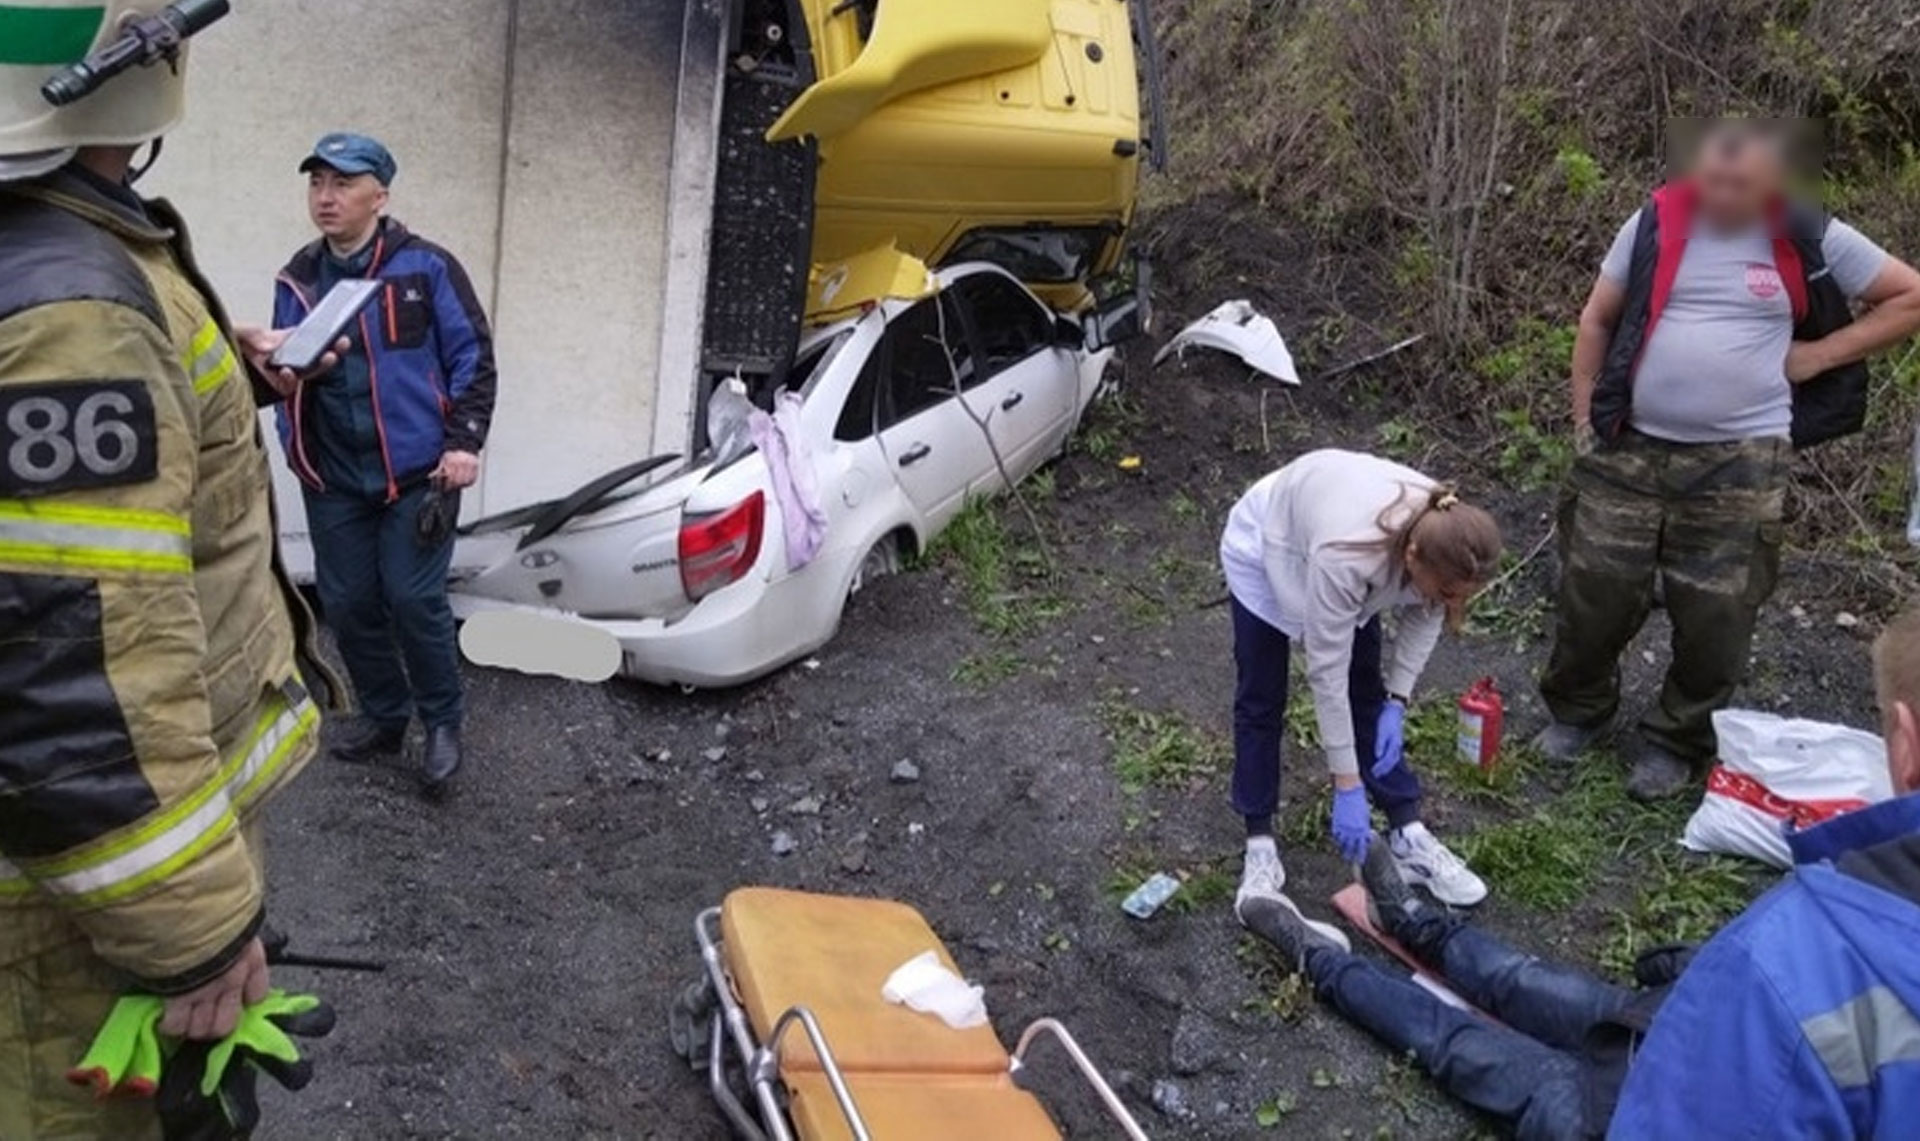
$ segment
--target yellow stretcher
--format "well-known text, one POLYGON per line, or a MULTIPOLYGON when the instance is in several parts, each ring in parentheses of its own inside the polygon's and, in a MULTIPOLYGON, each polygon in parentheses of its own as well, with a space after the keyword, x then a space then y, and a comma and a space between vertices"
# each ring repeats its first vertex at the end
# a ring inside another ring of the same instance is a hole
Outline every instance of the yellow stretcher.
POLYGON ((1055 1141, 1062 1135, 1038 1100, 1019 1084, 1030 1048, 1043 1036, 1056 1039, 1128 1139, 1146 1141, 1146 1135, 1066 1029, 1050 1018, 1028 1026, 1010 1056, 989 1026, 955 1030, 938 1018, 886 1002, 880 994, 885 980, 900 964, 930 949, 948 969, 957 969, 943 944, 915 908, 896 902, 752 887, 736 890, 694 921, 706 976, 679 998, 670 1021, 675 1047, 696 1069, 706 1069, 713 1095, 739 1135, 760 1141, 1055 1141), (746 1097, 737 1095, 727 1048, 730 1043, 746 1097))

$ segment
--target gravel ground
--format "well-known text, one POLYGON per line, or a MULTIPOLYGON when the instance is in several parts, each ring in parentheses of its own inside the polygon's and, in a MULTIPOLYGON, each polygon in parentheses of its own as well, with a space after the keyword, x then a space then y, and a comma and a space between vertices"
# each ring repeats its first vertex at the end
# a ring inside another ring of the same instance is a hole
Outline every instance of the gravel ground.
MULTIPOLYGON (((406 771, 315 763, 273 816, 274 916, 306 951, 381 957, 391 969, 364 976, 282 971, 282 983, 318 988, 341 1008, 341 1028, 315 1050, 320 1076, 304 1094, 273 1098, 270 1137, 723 1137, 727 1134, 702 1085, 668 1050, 663 1026, 670 1001, 698 973, 691 919, 737 885, 762 883, 907 900, 922 909, 976 981, 1005 1040, 1035 1016, 1060 1016, 1111 1074, 1156 1138, 1456 1136, 1489 1131, 1406 1065, 1294 989, 1229 915, 1240 837, 1225 797, 1224 747, 1232 669, 1212 545, 1225 510, 1248 480, 1313 444, 1373 445, 1380 416, 1358 377, 1285 395, 1216 360, 1133 379, 1127 401, 1103 408, 1082 434, 1083 448, 1029 488, 1056 572, 1016 511, 1002 505, 967 545, 872 586, 852 603, 840 637, 814 661, 737 692, 689 695, 619 683, 593 687, 470 670, 469 765, 450 804, 423 803, 406 771), (1186 874, 1190 907, 1137 923, 1118 912, 1116 887, 1153 868, 1186 874), (1118 771, 1115 759, 1144 749, 1162 763, 1143 778, 1118 771), (893 779, 898 762, 912 761, 918 780, 893 779)), ((1862 628, 1841 629, 1822 574, 1796 557, 1758 645, 1751 703, 1871 725, 1862 628)), ((1544 653, 1539 613, 1553 558, 1547 550, 1515 574, 1511 620, 1499 632, 1443 642, 1424 688, 1446 705, 1481 673, 1501 679, 1514 735, 1538 723, 1530 679, 1544 653)), ((1612 860, 1575 905, 1547 910, 1510 905, 1498 883, 1479 920, 1543 951, 1591 959, 1616 913, 1636 898, 1638 865, 1612 860)), ((1288 862, 1296 898, 1317 913, 1345 876, 1318 832, 1318 757, 1296 748, 1289 765, 1288 862)), ((1495 505, 1519 554, 1545 535, 1552 494, 1467 482, 1495 505)), ((1428 816, 1445 836, 1499 825, 1514 803, 1457 795, 1440 781, 1428 816)), ((1060 1064, 1040 1065, 1040 1089, 1074 1136, 1110 1136, 1060 1064)), ((1630 702, 1651 698, 1663 634, 1655 629, 1629 659, 1630 702)), ((1478 442, 1435 433, 1431 471, 1470 475, 1478 442)), ((1514 793, 1523 805, 1550 802, 1568 776, 1531 773, 1514 793)), ((1192 316, 1225 294, 1210 294, 1166 316, 1192 316)))

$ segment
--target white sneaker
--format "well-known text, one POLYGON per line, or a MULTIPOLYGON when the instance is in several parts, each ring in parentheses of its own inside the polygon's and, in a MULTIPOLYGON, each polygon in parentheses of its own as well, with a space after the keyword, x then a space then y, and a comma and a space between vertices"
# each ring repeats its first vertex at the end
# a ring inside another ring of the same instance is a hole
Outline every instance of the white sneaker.
POLYGON ((1438 901, 1452 906, 1469 907, 1482 902, 1488 894, 1487 885, 1462 860, 1430 833, 1422 823, 1416 821, 1390 833, 1388 841, 1397 869, 1408 883, 1425 887, 1438 901))
POLYGON ((1283 899, 1286 874, 1278 853, 1276 840, 1269 836, 1255 836, 1248 839, 1246 849, 1242 879, 1236 896, 1235 909, 1237 916, 1243 904, 1251 898, 1283 899))

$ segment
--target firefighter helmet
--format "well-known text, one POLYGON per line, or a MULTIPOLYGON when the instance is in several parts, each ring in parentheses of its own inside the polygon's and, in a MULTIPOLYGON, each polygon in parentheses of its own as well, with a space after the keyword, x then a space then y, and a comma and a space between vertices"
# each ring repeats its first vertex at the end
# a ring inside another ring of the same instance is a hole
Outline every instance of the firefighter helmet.
POLYGON ((140 145, 160 137, 183 117, 185 109, 185 45, 180 43, 171 57, 149 66, 132 66, 64 106, 57 106, 42 89, 50 79, 126 37, 131 29, 166 14, 160 0, 14 0, 0 7, 0 181, 34 177, 63 165, 82 146, 140 145))

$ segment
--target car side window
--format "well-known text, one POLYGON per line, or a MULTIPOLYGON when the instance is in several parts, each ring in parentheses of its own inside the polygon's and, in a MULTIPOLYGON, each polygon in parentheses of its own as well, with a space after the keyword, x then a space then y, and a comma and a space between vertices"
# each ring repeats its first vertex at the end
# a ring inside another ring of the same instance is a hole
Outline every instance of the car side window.
POLYGON ((1049 346, 1054 339, 1055 321, 1025 290, 1006 278, 993 273, 979 273, 961 279, 953 286, 971 316, 984 375, 995 375, 1049 346))
POLYGON ((877 429, 876 419, 878 392, 888 354, 885 340, 875 345, 854 382, 836 424, 835 439, 842 442, 856 442, 869 438, 877 429))
POLYGON ((867 383, 867 371, 886 381, 874 384, 879 406, 875 430, 883 430, 954 396, 956 378, 961 392, 974 387, 980 380, 962 321, 950 297, 943 295, 917 303, 891 322, 878 348, 868 362, 856 390, 867 383))

